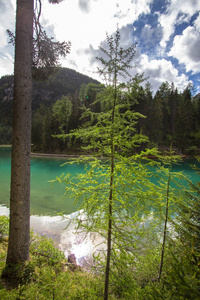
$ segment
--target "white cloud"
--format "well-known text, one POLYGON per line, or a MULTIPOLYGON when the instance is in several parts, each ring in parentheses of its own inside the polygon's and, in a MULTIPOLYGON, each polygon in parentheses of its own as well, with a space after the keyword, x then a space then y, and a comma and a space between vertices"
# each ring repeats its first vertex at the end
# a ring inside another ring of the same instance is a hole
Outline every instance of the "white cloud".
POLYGON ((0 23, 0 35, 1 47, 3 47, 7 45, 7 39, 5 29, 0 23))
POLYGON ((0 76, 7 75, 11 75, 13 72, 14 68, 14 64, 13 57, 9 54, 8 53, 4 54, 0 53, 0 76))
POLYGON ((158 20, 163 29, 163 37, 161 43, 160 42, 161 47, 166 47, 166 44, 169 40, 171 36, 174 32, 176 23, 177 24, 181 24, 185 22, 189 22, 191 16, 198 12, 200 8, 199 4, 199 0, 171 0, 169 3, 167 11, 165 14, 160 14, 158 20))
POLYGON ((164 59, 156 60, 157 59, 149 60, 148 56, 143 54, 141 57, 137 70, 140 73, 144 72, 144 76, 149 76, 149 81, 152 85, 154 91, 158 89, 161 84, 162 83, 166 81, 170 83, 174 83, 175 85, 180 91, 184 89, 185 87, 189 82, 188 78, 185 74, 180 75, 178 74, 178 70, 173 66, 171 62, 164 59))
POLYGON ((11 74, 13 73, 13 58, 14 48, 10 43, 8 46, 8 43, 9 39, 7 35, 6 30, 9 29, 14 32, 15 20, 15 1, 13 0, 1 0, 0 3, 0 18, 1 22, 0 27, 0 39, 1 43, 0 54, 0 77, 4 75, 11 74))
POLYGON ((90 0, 79 0, 79 5, 80 9, 84 12, 89 12, 90 6, 89 8, 90 0))
MULTIPOLYGON (((106 32, 111 33, 115 32, 117 24, 121 27, 128 24, 132 24, 142 12, 147 13, 151 11, 149 7, 152 0, 117 0, 100 0, 98 1, 90 0, 88 6, 88 13, 79 9, 79 2, 72 0, 64 1, 57 5, 49 5, 46 0, 43 3, 43 17, 51 24, 55 24, 55 30, 56 38, 61 41, 64 40, 70 40, 75 49, 81 48, 85 48, 92 44, 94 48, 98 47, 101 41, 105 39, 106 32)), ((85 1, 81 1, 81 3, 85 3, 85 1)))
POLYGON ((187 72, 192 71, 193 74, 199 73, 200 71, 200 31, 196 31, 195 27, 188 26, 183 32, 182 35, 178 35, 174 37, 173 45, 169 53, 169 56, 172 56, 178 59, 179 62, 184 64, 187 72))
MULTIPOLYGON (((151 12, 150 5, 156 0, 66 0, 57 5, 50 5, 47 0, 42 0, 42 10, 41 21, 44 28, 50 36, 54 36, 58 41, 72 41, 71 53, 64 59, 60 61, 63 67, 68 67, 94 78, 99 79, 96 73, 98 63, 94 58, 99 55, 98 45, 105 46, 106 32, 110 35, 116 31, 117 24, 120 29, 121 37, 121 45, 125 48, 131 45, 133 40, 134 30, 133 24, 141 14, 148 14, 151 12)), ((174 82, 179 89, 184 88, 189 81, 186 75, 180 75, 171 62, 161 58, 166 57, 165 48, 167 42, 173 34, 177 24, 190 21, 191 17, 199 8, 198 0, 166 0, 168 7, 164 15, 157 11, 159 24, 156 28, 150 25, 146 25, 143 29, 140 37, 146 49, 150 49, 148 56, 140 53, 140 49, 138 49, 133 64, 138 64, 134 72, 144 72, 145 76, 149 76, 154 90, 158 88, 163 81, 174 82), (160 37, 164 37, 163 38, 159 46, 160 37), (156 48, 156 51, 150 51, 156 48)), ((200 15, 194 23, 194 27, 188 27, 182 34, 174 39, 174 43, 169 54, 179 59, 179 62, 187 62, 187 70, 198 72, 197 67, 199 43, 198 43, 200 27, 200 15), (188 47, 184 46, 188 42, 188 47)), ((8 40, 5 31, 8 28, 14 31, 15 17, 15 0, 0 0, 0 36, 1 40, 0 57, 0 76, 13 72, 13 49, 11 45, 7 45, 8 40)))
MULTIPOLYGON (((189 82, 188 78, 185 74, 179 75, 178 70, 173 66, 171 62, 165 59, 150 59, 150 57, 145 54, 141 54, 140 49, 136 47, 136 54, 133 60, 132 66, 136 66, 130 71, 133 77, 138 72, 140 74, 144 72, 144 76, 148 77, 154 91, 158 89, 162 82, 167 81, 170 83, 174 82, 179 91, 182 91, 189 82)), ((95 49, 91 44, 87 49, 82 49, 77 52, 77 56, 75 60, 71 60, 71 54, 68 59, 61 63, 67 67, 76 69, 80 72, 85 74, 98 80, 100 80, 99 76, 94 72, 97 71, 98 61, 94 58, 97 56, 99 57, 103 55, 99 49, 95 49)), ((130 24, 129 26, 125 26, 120 30, 122 46, 125 48, 131 45, 131 35, 132 33, 130 24)), ((106 48, 106 41, 105 40, 101 43, 101 47, 106 48)))
POLYGON ((59 5, 49 5, 48 1, 44 0, 42 9, 43 13, 42 17, 43 25, 46 29, 52 24, 54 24, 54 35, 58 41, 71 41, 72 45, 70 54, 65 59, 61 59, 62 66, 72 68, 79 72, 86 74, 95 78, 99 78, 95 75, 97 65, 94 58, 98 53, 96 53, 100 44, 104 43, 107 31, 109 35, 115 32, 118 24, 121 31, 121 42, 124 47, 132 43, 133 23, 143 11, 145 13, 150 13, 150 3, 154 0, 118 0, 116 3, 116 0, 91 0, 87 1, 87 7, 85 6, 86 2, 70 0, 61 2, 59 5), (80 3, 84 9, 79 9, 80 3))
POLYGON ((8 37, 6 33, 6 30, 9 29, 12 31, 14 29, 15 19, 15 5, 11 1, 1 0, 0 3, 0 18, 1 22, 0 27, 0 34, 1 48, 2 48, 7 45, 8 41, 8 37))
POLYGON ((196 30, 200 32, 200 12, 194 23, 194 25, 196 29, 196 30))

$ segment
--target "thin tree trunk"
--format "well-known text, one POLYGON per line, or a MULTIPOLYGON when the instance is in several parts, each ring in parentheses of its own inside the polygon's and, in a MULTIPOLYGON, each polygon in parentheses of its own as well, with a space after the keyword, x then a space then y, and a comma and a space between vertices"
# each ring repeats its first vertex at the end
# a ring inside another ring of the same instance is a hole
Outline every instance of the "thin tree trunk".
POLYGON ((10 218, 9 241, 6 265, 13 264, 22 263, 29 259, 30 222, 30 165, 31 143, 31 106, 32 84, 32 51, 33 29, 33 0, 17 0, 16 27, 15 52, 14 88, 13 113, 12 151, 11 174, 10 212, 10 218))
POLYGON ((169 190, 170 178, 171 166, 170 168, 169 175, 167 185, 167 196, 166 205, 165 222, 164 228, 163 241, 162 246, 161 259, 159 273, 158 281, 160 281, 162 273, 164 257, 165 248, 165 244, 167 231, 168 213, 169 205, 169 190))
MULTIPOLYGON (((105 277, 104 296, 104 300, 107 300, 108 298, 109 283, 110 263, 111 253, 112 233, 112 218, 113 198, 113 193, 114 173, 114 134, 113 129, 112 127, 111 138, 111 168, 110 185, 109 204, 109 216, 108 225, 107 244, 107 250, 106 269, 105 277)), ((112 125, 114 125, 115 119, 115 109, 117 93, 116 92, 117 87, 116 86, 116 79, 115 77, 114 96, 113 106, 112 115, 112 125)))
POLYGON ((110 186, 109 205, 109 217, 108 224, 107 243, 107 251, 106 270, 105 277, 104 296, 104 300, 107 300, 108 298, 109 280, 110 265, 111 249, 111 244, 112 238, 111 240, 112 232, 112 214, 113 196, 113 189, 114 171, 114 158, 112 154, 111 163, 111 171, 110 186))

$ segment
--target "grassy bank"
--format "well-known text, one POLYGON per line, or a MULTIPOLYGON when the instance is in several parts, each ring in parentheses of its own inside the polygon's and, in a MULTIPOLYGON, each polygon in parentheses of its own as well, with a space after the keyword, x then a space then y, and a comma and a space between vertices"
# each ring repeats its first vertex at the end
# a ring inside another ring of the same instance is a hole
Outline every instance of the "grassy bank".
MULTIPOLYGON (((0 284, 0 299, 4 300, 25 299, 23 300, 32 299, 60 299, 58 300, 67 299, 101 299, 103 290, 103 281, 101 276, 96 276, 82 270, 77 266, 69 263, 62 252, 57 249, 56 248, 52 240, 39 236, 32 235, 30 250, 30 261, 24 266, 14 271, 16 272, 10 272, 9 276, 12 280, 11 284, 7 284, 6 278, 1 278, 4 271, 7 248, 7 238, 2 237, 0 241, 0 271, 1 275, 0 284), (16 278, 16 273, 17 275, 17 281, 16 278)), ((111 299, 116 299, 112 297, 111 299)))

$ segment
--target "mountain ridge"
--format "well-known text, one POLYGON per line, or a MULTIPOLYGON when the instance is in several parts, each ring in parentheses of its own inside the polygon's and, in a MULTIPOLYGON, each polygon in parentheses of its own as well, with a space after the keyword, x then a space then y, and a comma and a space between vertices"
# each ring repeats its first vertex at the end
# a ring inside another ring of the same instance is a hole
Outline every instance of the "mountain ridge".
MULTIPOLYGON (((90 82, 99 83, 98 81, 86 75, 80 73, 72 69, 66 68, 58 68, 58 70, 55 74, 44 81, 39 81, 33 80, 32 101, 32 107, 33 113, 40 105, 42 103, 49 106, 54 103, 64 95, 65 96, 72 94, 79 91, 82 84, 87 84, 90 82)), ((0 78, 0 122, 5 118, 11 118, 12 106, 13 95, 14 79, 14 75, 5 75, 0 78)))

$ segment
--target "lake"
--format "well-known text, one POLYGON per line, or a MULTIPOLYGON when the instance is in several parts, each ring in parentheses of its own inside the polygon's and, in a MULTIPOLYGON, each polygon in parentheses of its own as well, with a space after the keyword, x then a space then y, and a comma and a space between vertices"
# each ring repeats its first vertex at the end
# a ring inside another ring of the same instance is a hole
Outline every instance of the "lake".
MULTIPOLYGON (((84 164, 75 164, 71 165, 67 164, 63 166, 60 166, 67 161, 67 157, 33 157, 31 159, 31 215, 45 216, 55 216, 62 211, 66 214, 70 214, 76 211, 77 207, 72 202, 72 201, 62 197, 65 191, 65 184, 56 183, 52 186, 48 181, 54 179, 64 173, 70 172, 72 175, 84 172, 84 164)), ((11 158, 11 147, 0 147, 0 204, 9 207, 10 189, 11 158)), ((194 171, 190 165, 196 162, 193 160, 184 160, 181 164, 173 167, 173 171, 182 171, 195 182, 199 180, 199 176, 194 171)))
MULTIPOLYGON (((84 164, 70 165, 68 164, 61 167, 61 165, 67 161, 67 157, 31 157, 31 226, 34 230, 36 232, 54 239, 62 250, 68 254, 72 252, 76 254, 77 258, 83 258, 83 252, 89 251, 92 256, 91 241, 85 240, 79 246, 79 248, 74 248, 77 243, 74 243, 75 239, 74 230, 73 226, 64 231, 60 231, 66 227, 68 221, 57 214, 63 212, 70 218, 76 217, 77 207, 69 200, 66 197, 62 198, 65 191, 65 184, 56 183, 52 186, 48 181, 54 179, 64 173, 70 172, 72 174, 80 173, 84 172, 84 164)), ((0 215, 9 215, 10 182, 11 164, 11 147, 0 147, 0 215)), ((194 182, 199 181, 199 177, 190 166, 196 162, 193 160, 184 160, 181 164, 173 167, 173 171, 183 171, 194 182)))
MULTIPOLYGON (((54 216, 61 212, 66 212, 64 213, 69 214, 76 211, 77 207, 73 205, 74 204, 66 199, 67 198, 61 199, 65 191, 65 185, 63 184, 56 183, 52 186, 48 181, 56 178, 56 176, 59 176, 63 173, 69 172, 73 174, 83 172, 84 170, 84 165, 82 164, 72 166, 68 165, 61 167, 62 164, 68 160, 66 158, 36 157, 32 157, 31 160, 31 215, 43 215, 54 216)), ((5 147, 0 147, 0 204, 9 207, 10 187, 11 159, 11 148, 5 147)))

